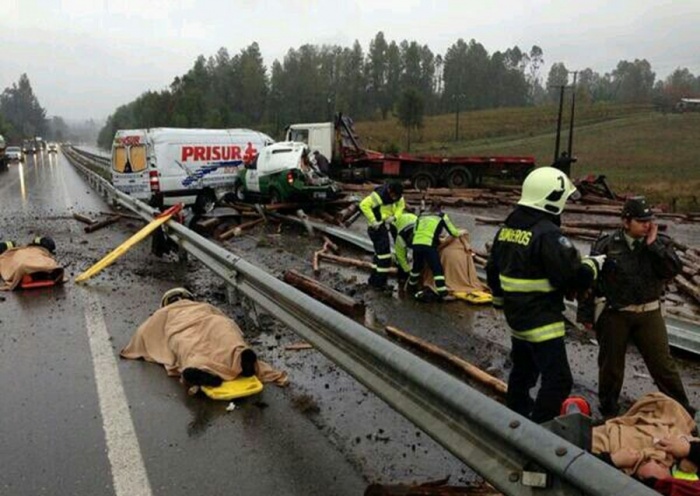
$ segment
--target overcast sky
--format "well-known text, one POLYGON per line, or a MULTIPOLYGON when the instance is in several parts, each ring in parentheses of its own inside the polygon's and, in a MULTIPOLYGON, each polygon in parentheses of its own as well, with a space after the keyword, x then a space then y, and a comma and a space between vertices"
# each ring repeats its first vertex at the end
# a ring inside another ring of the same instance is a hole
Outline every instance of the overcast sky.
POLYGON ((696 77, 700 73, 700 0, 588 0, 581 2, 565 0, 133 0, 0 0, 0 91, 18 81, 20 74, 27 73, 37 98, 50 116, 58 115, 68 119, 104 118, 145 91, 166 89, 175 77, 188 71, 198 55, 212 56, 222 45, 233 55, 257 40, 268 69, 274 59, 282 59, 288 49, 307 43, 350 46, 357 38, 365 51, 376 32, 383 31, 388 41, 412 40, 428 45, 435 54, 443 54, 458 38, 478 40, 491 53, 517 45, 526 52, 535 43, 543 49, 545 62, 544 78, 551 62, 564 62, 570 70, 589 67, 602 74, 611 71, 621 59, 647 58, 659 78, 664 78, 677 67, 687 67, 696 77))

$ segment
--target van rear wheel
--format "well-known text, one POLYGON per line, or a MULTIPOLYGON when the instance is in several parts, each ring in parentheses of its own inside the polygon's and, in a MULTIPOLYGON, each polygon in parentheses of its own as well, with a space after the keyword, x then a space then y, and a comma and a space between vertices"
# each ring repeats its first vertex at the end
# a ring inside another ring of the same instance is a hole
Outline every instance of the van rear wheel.
POLYGON ((202 215, 209 212, 213 210, 216 204, 217 199, 214 190, 210 188, 206 188, 197 195, 195 202, 192 208, 193 212, 196 214, 202 215))

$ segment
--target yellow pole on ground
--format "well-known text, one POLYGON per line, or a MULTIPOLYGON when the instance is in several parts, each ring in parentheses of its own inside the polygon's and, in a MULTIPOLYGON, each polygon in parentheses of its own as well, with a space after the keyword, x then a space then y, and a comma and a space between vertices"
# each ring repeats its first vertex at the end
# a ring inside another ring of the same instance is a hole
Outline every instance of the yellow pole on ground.
POLYGON ((177 204, 162 213, 123 243, 103 258, 81 274, 75 280, 76 283, 84 282, 94 276, 113 263, 135 245, 150 235, 155 230, 170 219, 182 209, 183 204, 177 204))

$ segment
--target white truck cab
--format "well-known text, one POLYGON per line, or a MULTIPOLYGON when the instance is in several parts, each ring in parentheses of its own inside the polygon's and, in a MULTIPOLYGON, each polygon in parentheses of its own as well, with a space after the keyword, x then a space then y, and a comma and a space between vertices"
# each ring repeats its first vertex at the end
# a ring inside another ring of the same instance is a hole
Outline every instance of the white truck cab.
POLYGON ((306 144, 312 152, 317 151, 330 160, 333 156, 334 128, 333 122, 325 122, 323 123, 316 123, 294 124, 290 125, 287 129, 285 140, 287 141, 302 142, 306 144))
POLYGON ((268 135, 248 129, 204 129, 150 128, 146 129, 118 130, 115 134, 112 147, 111 168, 112 182, 116 189, 158 207, 179 203, 192 204, 199 197, 206 197, 206 201, 214 201, 217 195, 227 191, 233 191, 239 169, 245 161, 253 160, 259 150, 275 141, 268 135))

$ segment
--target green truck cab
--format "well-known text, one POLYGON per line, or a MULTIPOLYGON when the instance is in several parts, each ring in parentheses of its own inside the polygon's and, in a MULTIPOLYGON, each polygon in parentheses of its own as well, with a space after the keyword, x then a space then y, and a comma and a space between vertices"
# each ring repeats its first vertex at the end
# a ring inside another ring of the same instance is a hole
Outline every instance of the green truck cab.
POLYGON ((340 192, 340 187, 318 169, 306 144, 302 142, 280 142, 264 147, 253 160, 247 163, 239 170, 235 186, 235 195, 239 201, 260 201, 273 203, 296 202, 315 202, 335 199, 340 192))

